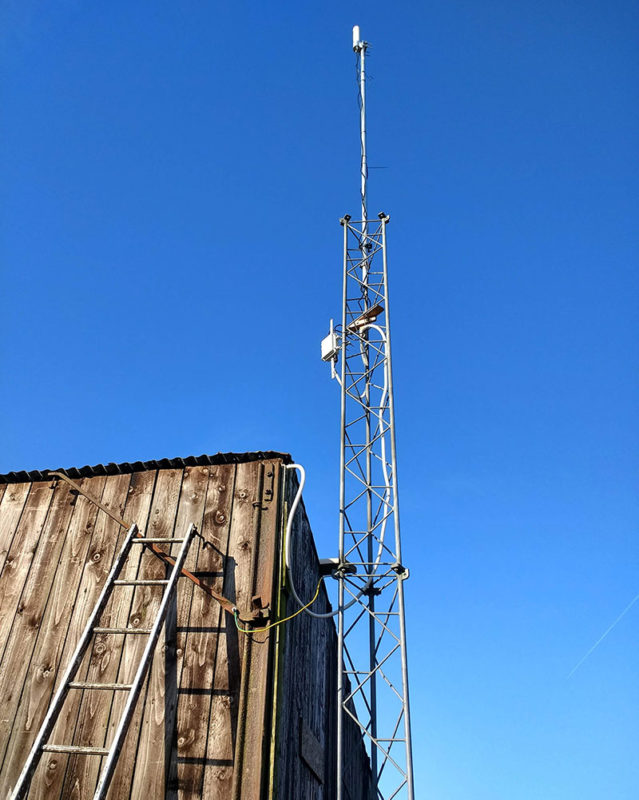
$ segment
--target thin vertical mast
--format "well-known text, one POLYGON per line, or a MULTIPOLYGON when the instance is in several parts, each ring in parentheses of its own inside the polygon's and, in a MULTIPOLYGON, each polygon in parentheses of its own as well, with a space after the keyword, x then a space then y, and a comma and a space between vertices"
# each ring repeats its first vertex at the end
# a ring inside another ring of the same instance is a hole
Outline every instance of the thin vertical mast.
MULTIPOLYGON (((358 55, 358 82, 360 117, 360 147, 361 151, 360 166, 361 221, 362 243, 366 242, 368 228, 367 195, 368 168, 367 153, 366 108, 366 79, 365 62, 368 43, 360 39, 360 26, 353 26, 353 49, 358 55)), ((363 263, 363 281, 366 281, 367 263, 363 263)))
POLYGON ((393 393, 391 365, 386 229, 389 217, 382 212, 372 221, 367 214, 368 169, 366 103, 366 54, 369 44, 362 40, 358 25, 353 31, 353 49, 357 56, 357 79, 359 103, 361 220, 354 221, 347 215, 342 218, 344 238, 342 323, 322 342, 323 359, 331 362, 332 375, 336 378, 335 363, 341 357, 339 382, 341 393, 339 563, 334 573, 338 583, 338 644, 337 687, 338 699, 336 799, 346 800, 350 793, 345 718, 355 722, 365 742, 370 761, 370 800, 414 799, 403 586, 409 574, 401 559, 393 393))

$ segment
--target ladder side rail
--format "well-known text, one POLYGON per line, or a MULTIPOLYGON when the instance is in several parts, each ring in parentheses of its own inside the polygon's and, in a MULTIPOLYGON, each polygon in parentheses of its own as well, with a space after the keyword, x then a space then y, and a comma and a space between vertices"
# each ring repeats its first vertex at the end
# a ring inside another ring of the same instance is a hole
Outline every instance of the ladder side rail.
POLYGON ((134 522, 129 529, 126 538, 108 575, 97 602, 88 620, 58 687, 14 789, 9 800, 21 800, 26 794, 32 777, 42 755, 42 748, 52 731, 62 706, 70 688, 69 683, 79 667, 92 637, 93 629, 107 602, 114 585, 115 580, 121 571, 131 546, 133 540, 138 534, 138 525, 134 522))
POLYGON ((147 672, 168 610, 169 601, 175 588, 188 552, 189 547, 196 532, 196 527, 192 522, 182 544, 164 592, 160 606, 134 679, 131 688, 129 696, 112 742, 109 748, 109 754, 105 763, 93 800, 104 800, 114 773, 119 755, 147 672))

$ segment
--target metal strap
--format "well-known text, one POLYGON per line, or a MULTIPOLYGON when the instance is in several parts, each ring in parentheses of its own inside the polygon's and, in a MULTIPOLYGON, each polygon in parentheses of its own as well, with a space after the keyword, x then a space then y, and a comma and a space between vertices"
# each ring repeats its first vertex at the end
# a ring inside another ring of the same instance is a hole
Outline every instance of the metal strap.
POLYGON ((68 684, 70 689, 93 690, 106 690, 119 691, 130 690, 133 684, 107 683, 102 683, 79 681, 73 681, 68 684))
MULTIPOLYGON (((96 506, 120 526, 128 529, 132 526, 90 495, 77 483, 61 472, 51 471, 47 475, 61 479, 71 486, 74 490, 83 496, 96 506)), ((233 616, 235 605, 222 595, 217 592, 188 570, 182 568, 181 575, 187 578, 218 602, 226 612, 233 616)), ((153 543, 145 544, 151 552, 172 568, 175 564, 175 560, 153 543)), ((240 621, 244 623, 256 622, 252 617, 244 618, 240 617, 240 621)), ((138 538, 144 539, 141 533, 137 533, 138 538)))
POLYGON ((51 744, 49 745, 44 745, 41 749, 45 752, 49 752, 70 754, 91 755, 97 755, 101 756, 108 755, 109 752, 108 748, 88 747, 69 745, 59 745, 51 744))

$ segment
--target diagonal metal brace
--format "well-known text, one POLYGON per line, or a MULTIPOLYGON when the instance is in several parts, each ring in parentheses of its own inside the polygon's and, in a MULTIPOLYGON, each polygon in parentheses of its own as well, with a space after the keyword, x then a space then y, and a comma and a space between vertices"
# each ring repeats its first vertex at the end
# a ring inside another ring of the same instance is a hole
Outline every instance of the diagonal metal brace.
MULTIPOLYGON (((90 495, 78 484, 62 472, 50 471, 47 476, 61 479, 70 485, 74 491, 80 494, 96 506, 120 526, 128 530, 131 525, 90 495)), ((217 592, 188 570, 182 568, 181 575, 187 578, 220 604, 225 611, 233 617, 235 605, 222 595, 217 592)), ((144 546, 167 565, 174 566, 176 560, 152 542, 144 546)), ((244 619, 240 618, 241 623, 255 623, 254 616, 244 619)), ((137 537, 144 539, 142 534, 138 532, 137 537)))

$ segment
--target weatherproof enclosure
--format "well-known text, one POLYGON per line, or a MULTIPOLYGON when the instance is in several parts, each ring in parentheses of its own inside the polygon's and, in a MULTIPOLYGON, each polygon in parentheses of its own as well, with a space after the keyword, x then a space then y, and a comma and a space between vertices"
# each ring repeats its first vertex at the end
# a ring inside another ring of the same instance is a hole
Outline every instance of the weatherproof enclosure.
MULTIPOLYGON (((287 593, 283 556, 286 516, 298 483, 293 471, 284 468, 290 457, 280 453, 246 453, 63 470, 83 491, 78 493, 65 480, 37 472, 0 475, 0 797, 6 797, 15 784, 65 668, 103 586, 126 530, 91 501, 96 500, 147 536, 162 539, 182 537, 192 522, 198 529, 184 564, 197 580, 234 603, 242 619, 262 617, 269 623, 297 610, 287 593)), ((337 693, 337 647, 334 623, 301 615, 268 630, 241 624, 197 583, 182 576, 171 601, 167 618, 117 764, 108 798, 206 798, 210 800, 257 800, 263 798, 329 798, 335 797, 337 693)), ((126 701, 125 692, 71 688, 49 742, 90 747, 108 747, 126 701)), ((29 798, 92 798, 103 760, 101 756, 44 752, 30 785, 29 798)), ((144 648, 144 635, 96 633, 78 672, 77 681, 118 684, 130 683, 144 648)), ((101 619, 101 627, 146 628, 152 624, 162 595, 156 585, 116 585, 101 619)), ((293 566, 298 591, 309 600, 318 586, 319 567, 309 523, 301 505, 293 523, 293 566)), ((370 766, 358 726, 352 720, 346 725, 346 795, 354 800, 369 800, 370 766)), ((167 566, 145 546, 131 551, 121 578, 157 580, 166 578, 167 566)), ((328 598, 322 586, 316 610, 328 610, 328 598)), ((175 555, 179 545, 167 542, 165 552, 175 555)))

